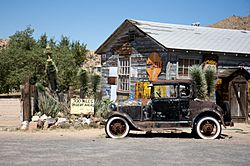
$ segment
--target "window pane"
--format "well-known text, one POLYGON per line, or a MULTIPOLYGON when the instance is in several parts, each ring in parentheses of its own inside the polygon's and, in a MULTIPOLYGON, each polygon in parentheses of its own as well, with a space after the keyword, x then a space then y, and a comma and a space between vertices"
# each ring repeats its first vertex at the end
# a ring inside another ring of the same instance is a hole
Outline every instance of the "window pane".
POLYGON ((179 65, 182 66, 183 66, 183 59, 179 59, 179 65))
POLYGON ((187 76, 188 74, 188 68, 185 68, 184 71, 184 75, 187 76))

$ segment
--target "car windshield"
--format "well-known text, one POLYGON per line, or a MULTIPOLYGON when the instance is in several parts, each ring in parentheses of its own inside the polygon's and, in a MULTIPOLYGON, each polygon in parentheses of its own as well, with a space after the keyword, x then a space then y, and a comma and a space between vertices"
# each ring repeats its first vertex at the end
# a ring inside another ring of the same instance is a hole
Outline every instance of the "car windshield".
POLYGON ((154 94, 153 94, 155 98, 176 98, 177 96, 177 85, 155 85, 154 88, 154 94))

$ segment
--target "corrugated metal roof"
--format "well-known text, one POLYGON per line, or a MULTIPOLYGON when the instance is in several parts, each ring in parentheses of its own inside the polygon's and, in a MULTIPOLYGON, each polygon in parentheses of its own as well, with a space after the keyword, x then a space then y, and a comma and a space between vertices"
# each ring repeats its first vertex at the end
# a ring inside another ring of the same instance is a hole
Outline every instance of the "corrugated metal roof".
POLYGON ((195 50, 207 51, 233 53, 250 54, 250 31, 242 30, 233 30, 194 26, 161 23, 145 21, 135 20, 128 20, 133 24, 150 36, 165 47, 168 48, 178 49, 195 50))

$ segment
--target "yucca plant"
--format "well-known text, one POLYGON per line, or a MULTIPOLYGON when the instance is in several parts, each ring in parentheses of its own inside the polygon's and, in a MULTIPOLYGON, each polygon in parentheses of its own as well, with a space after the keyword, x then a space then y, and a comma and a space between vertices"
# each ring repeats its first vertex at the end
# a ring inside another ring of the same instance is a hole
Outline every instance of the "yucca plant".
POLYGON ((196 83, 197 93, 197 97, 200 99, 205 99, 207 94, 207 85, 205 75, 203 71, 201 66, 197 65, 193 65, 190 69, 191 80, 192 79, 196 83))
POLYGON ((64 106, 51 95, 49 90, 45 88, 40 84, 36 84, 37 89, 39 94, 39 110, 42 114, 46 114, 47 116, 56 117, 56 115, 60 112, 65 112, 65 110, 64 106))
POLYGON ((205 77, 207 85, 207 94, 210 99, 211 99, 211 98, 215 91, 215 80, 216 78, 215 73, 216 75, 215 70, 216 69, 209 67, 206 69, 205 70, 205 77))

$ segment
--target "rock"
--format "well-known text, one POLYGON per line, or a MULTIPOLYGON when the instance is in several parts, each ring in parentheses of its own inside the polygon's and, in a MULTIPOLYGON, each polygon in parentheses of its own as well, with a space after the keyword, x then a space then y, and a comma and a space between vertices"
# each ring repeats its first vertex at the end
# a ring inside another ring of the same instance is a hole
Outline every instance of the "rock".
POLYGON ((39 118, 43 121, 44 121, 48 118, 46 114, 44 114, 39 118))
POLYGON ((92 117, 91 120, 93 123, 97 123, 101 121, 101 119, 96 117, 92 117))
POLYGON ((70 119, 75 120, 77 119, 77 116, 75 115, 71 115, 70 119))
POLYGON ((47 119, 44 123, 43 128, 44 129, 48 129, 49 125, 47 119))
POLYGON ((36 114, 35 112, 35 115, 40 117, 42 114, 41 112, 37 112, 36 114))
POLYGON ((43 128, 44 122, 44 120, 43 122, 40 118, 37 123, 37 128, 43 128))
POLYGON ((58 112, 57 117, 61 117, 59 118, 64 117, 64 114, 62 112, 58 112))
POLYGON ((57 123, 67 122, 66 121, 68 120, 65 118, 58 118, 57 123))
POLYGON ((21 125, 20 129, 23 130, 27 130, 29 125, 29 122, 27 121, 23 121, 21 124, 21 125))
POLYGON ((52 118, 49 118, 45 121, 47 121, 48 125, 52 125, 56 123, 56 119, 52 118))
POLYGON ((38 122, 39 118, 40 117, 36 115, 32 117, 32 122, 38 122))
POLYGON ((90 125, 91 121, 90 117, 89 119, 86 120, 86 124, 90 125))
POLYGON ((33 122, 33 121, 29 123, 29 130, 36 130, 38 126, 38 124, 37 126, 38 122, 33 122))
POLYGON ((82 124, 85 124, 87 119, 88 118, 85 117, 81 118, 82 124))

